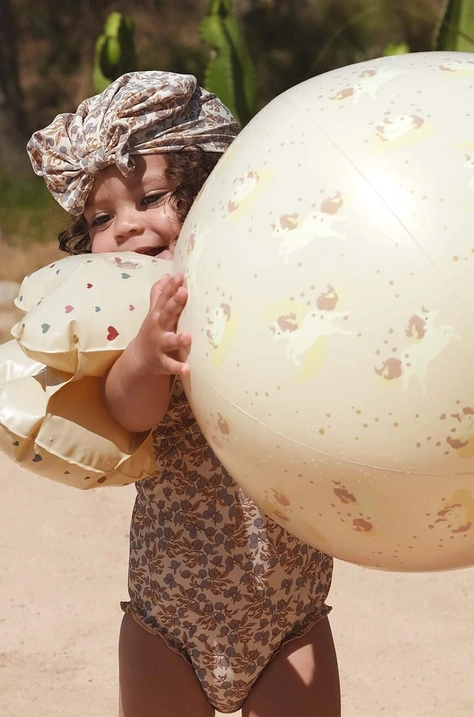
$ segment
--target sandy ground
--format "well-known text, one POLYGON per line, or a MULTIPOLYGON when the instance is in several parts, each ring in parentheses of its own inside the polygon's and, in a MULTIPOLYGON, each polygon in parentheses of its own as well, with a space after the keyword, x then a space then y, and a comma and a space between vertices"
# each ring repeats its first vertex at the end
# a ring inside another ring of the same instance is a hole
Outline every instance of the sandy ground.
MULTIPOLYGON (((117 677, 116 643, 121 614, 117 603, 126 596, 127 533, 134 487, 82 493, 39 478, 20 469, 0 455, 0 572, 0 715, 7 717, 116 717, 117 677)), ((337 562, 331 598, 333 629, 339 655, 345 717, 472 717, 474 711, 474 569, 452 573, 407 575, 376 572, 337 562)))

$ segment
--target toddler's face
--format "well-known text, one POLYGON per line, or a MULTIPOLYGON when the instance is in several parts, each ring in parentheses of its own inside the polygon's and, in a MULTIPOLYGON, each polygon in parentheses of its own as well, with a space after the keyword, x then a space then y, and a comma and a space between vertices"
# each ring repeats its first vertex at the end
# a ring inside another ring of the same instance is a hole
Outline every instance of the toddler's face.
POLYGON ((170 203, 171 194, 174 188, 165 174, 166 168, 166 161, 163 153, 150 155, 134 155, 135 169, 134 176, 130 178, 124 177, 115 165, 108 167, 97 176, 87 201, 84 216, 92 242, 92 253, 120 251, 132 251, 168 259, 173 258, 174 248, 182 225, 178 219, 170 203))

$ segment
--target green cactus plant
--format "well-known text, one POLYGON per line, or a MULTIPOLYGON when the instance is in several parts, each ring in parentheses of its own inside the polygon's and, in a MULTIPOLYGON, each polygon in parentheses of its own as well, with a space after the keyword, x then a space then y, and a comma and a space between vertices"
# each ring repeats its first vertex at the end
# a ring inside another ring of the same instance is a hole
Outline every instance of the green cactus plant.
POLYGON ((444 0, 438 22, 435 28, 433 39, 433 49, 438 50, 461 51, 470 52, 474 52, 474 3, 470 0, 444 0))
POLYGON ((244 42, 237 20, 234 13, 232 0, 209 0, 207 12, 207 16, 201 21, 200 30, 202 39, 210 46, 210 57, 205 73, 204 82, 205 88, 214 93, 226 104, 242 125, 246 124, 256 112, 256 103, 257 89, 253 64, 244 42))
POLYGON ((114 80, 124 73, 135 70, 137 63, 134 39, 134 24, 132 19, 114 11, 108 17, 104 25, 103 34, 99 36, 95 44, 95 52, 93 74, 93 83, 95 92, 100 93, 114 80))
POLYGON ((406 42, 401 42, 399 43, 390 43, 385 47, 384 52, 384 56, 390 56, 404 54, 409 53, 410 49, 406 42))

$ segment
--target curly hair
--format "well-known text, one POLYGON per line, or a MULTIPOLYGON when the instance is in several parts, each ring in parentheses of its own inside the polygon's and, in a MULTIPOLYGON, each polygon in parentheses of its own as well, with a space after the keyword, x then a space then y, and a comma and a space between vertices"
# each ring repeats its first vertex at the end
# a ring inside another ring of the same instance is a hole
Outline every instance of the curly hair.
MULTIPOLYGON (((166 163, 165 177, 175 186, 170 199, 172 207, 180 222, 184 221, 196 197, 204 183, 222 155, 217 152, 208 152, 198 148, 199 150, 163 153, 166 163)), ((69 254, 75 254, 90 253, 92 243, 84 217, 80 216, 68 227, 59 233, 58 237, 60 249, 69 254)))

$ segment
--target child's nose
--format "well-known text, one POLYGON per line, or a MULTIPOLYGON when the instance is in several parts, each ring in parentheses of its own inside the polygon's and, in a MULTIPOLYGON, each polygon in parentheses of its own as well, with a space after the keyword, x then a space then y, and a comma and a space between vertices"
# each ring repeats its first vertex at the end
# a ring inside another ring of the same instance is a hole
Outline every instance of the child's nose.
POLYGON ((115 235, 117 239, 123 240, 142 233, 143 228, 143 223, 139 212, 132 208, 128 208, 118 212, 115 218, 115 235))

